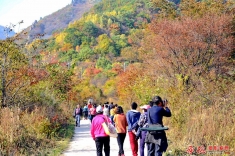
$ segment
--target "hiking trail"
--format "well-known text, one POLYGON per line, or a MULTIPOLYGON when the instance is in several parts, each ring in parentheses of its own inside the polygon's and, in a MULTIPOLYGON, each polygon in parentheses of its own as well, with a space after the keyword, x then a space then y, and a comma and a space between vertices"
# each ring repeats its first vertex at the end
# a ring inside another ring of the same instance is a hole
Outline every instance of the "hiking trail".
MULTIPOLYGON (((74 134, 72 139, 70 142, 68 149, 63 152, 62 155, 65 156, 96 156, 96 147, 95 142, 92 138, 90 134, 90 120, 81 120, 81 122, 80 127, 75 127, 74 134)), ((115 138, 110 137, 110 156, 117 156, 119 148, 118 147, 117 139, 115 138)), ((124 148, 125 156, 132 156, 128 133, 127 132, 126 138, 124 142, 124 148)), ((104 152, 103 151, 103 156, 104 156, 104 152)))

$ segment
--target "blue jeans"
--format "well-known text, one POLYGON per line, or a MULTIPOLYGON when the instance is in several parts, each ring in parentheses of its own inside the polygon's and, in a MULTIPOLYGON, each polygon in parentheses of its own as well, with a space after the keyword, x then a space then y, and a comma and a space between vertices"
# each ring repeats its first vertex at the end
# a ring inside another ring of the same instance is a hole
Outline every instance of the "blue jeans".
POLYGON ((76 126, 80 127, 80 115, 76 115, 75 117, 76 121, 76 126))
POLYGON ((114 116, 110 116, 111 121, 113 125, 115 124, 113 118, 114 120, 114 116))
POLYGON ((163 152, 165 152, 166 151, 168 146, 167 139, 165 131, 158 131, 156 134, 156 132, 154 133, 153 131, 152 136, 154 138, 153 140, 157 141, 158 139, 162 140, 160 142, 160 146, 159 144, 151 143, 152 142, 148 143, 148 156, 162 156, 163 152))
POLYGON ((148 156, 162 156, 163 151, 161 150, 159 145, 158 144, 150 143, 148 145, 148 156))
POLYGON ((147 132, 148 131, 141 131, 141 136, 139 148, 140 148, 140 156, 144 156, 145 140, 147 132))

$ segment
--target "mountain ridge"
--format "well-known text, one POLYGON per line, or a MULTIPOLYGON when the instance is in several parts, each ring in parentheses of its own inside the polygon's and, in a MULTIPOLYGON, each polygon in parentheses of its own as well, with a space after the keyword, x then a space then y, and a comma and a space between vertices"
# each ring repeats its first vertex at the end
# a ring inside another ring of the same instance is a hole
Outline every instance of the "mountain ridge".
POLYGON ((72 22, 79 19, 83 16, 83 14, 87 12, 99 1, 95 0, 72 0, 70 4, 49 15, 45 16, 45 17, 40 19, 39 21, 35 20, 32 24, 32 25, 25 29, 29 32, 29 34, 28 38, 31 39, 38 34, 44 34, 44 39, 46 39, 50 37, 54 32, 63 30, 65 28, 72 22))

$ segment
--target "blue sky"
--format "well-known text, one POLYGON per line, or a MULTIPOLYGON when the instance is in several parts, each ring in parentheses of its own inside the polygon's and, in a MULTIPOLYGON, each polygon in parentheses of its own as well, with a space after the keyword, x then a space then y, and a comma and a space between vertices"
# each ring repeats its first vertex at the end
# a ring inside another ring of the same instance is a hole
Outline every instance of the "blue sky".
POLYGON ((16 26, 15 31, 17 32, 27 27, 32 24, 35 20, 39 20, 41 18, 39 17, 44 17, 62 8, 71 3, 71 0, 0 0, 0 25, 4 26, 8 26, 11 24, 9 23, 16 24, 23 19, 24 23, 20 25, 20 27, 16 26))

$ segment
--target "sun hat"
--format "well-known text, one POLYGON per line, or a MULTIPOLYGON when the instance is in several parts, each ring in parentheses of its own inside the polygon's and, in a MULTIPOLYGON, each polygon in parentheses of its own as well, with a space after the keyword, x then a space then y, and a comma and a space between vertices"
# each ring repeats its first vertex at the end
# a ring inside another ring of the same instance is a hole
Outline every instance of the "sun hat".
POLYGON ((150 105, 144 105, 139 108, 143 109, 147 109, 146 110, 150 108, 150 105))

